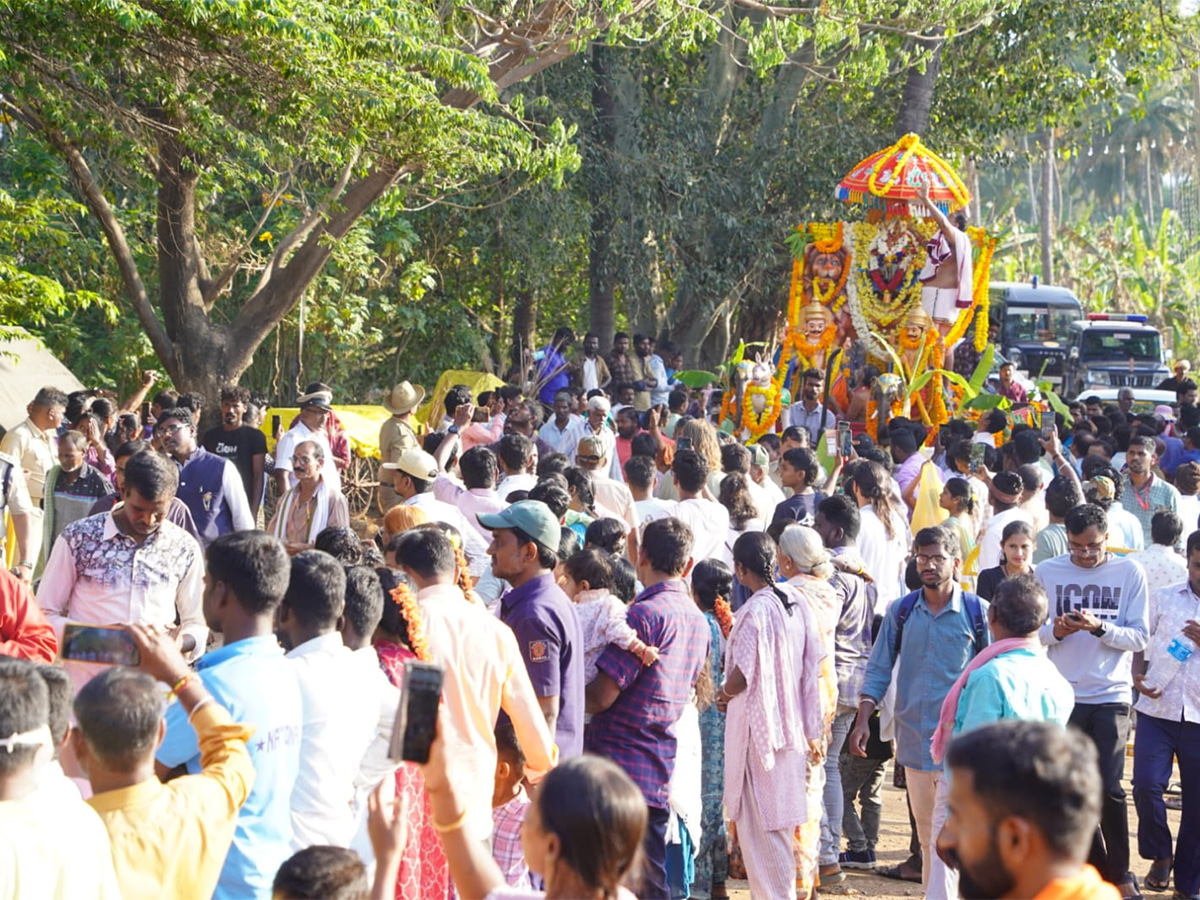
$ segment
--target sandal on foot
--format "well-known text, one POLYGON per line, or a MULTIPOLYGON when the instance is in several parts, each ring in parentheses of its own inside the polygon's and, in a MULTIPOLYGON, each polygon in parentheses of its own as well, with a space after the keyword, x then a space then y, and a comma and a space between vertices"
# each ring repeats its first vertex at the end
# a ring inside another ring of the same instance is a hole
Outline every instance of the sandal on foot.
POLYGON ((1145 887, 1150 890, 1160 892, 1168 890, 1170 886, 1170 879, 1173 860, 1155 860, 1143 881, 1145 887))
POLYGON ((922 879, 920 873, 910 872, 906 874, 902 863, 894 866, 877 866, 875 870, 875 874, 886 878, 916 883, 921 883, 922 879))

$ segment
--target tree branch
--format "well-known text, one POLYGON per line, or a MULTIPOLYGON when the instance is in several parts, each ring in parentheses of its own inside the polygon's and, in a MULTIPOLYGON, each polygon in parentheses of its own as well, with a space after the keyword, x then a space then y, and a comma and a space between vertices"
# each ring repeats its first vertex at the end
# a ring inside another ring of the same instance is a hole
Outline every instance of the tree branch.
MULTIPOLYGON (((207 281, 207 273, 201 289, 206 313, 211 311, 219 295, 232 280, 241 266, 240 261, 242 255, 252 244, 254 239, 261 231, 279 199, 290 184, 290 173, 267 200, 263 213, 242 242, 234 249, 228 263, 215 280, 207 281)), ((276 257, 274 253, 266 266, 269 270, 276 257)), ((338 182, 344 188, 345 180, 338 182)), ((349 172, 348 166, 344 174, 349 172)), ((290 234, 285 241, 291 238, 290 234)))
POLYGON ((100 224, 118 267, 127 295, 156 354, 175 378, 179 370, 179 362, 176 349, 156 315, 139 272, 123 228, 81 153, 59 131, 47 127, 40 117, 29 109, 18 107, 6 99, 0 97, 0 104, 11 110, 41 133, 52 147, 61 154, 67 163, 73 179, 87 206, 100 224))
POLYGON ((305 219, 301 224, 283 239, 267 261, 255 290, 255 296, 265 290, 275 273, 277 266, 287 253, 308 236, 346 189, 350 178, 361 154, 361 148, 355 147, 337 181, 324 199, 305 219))

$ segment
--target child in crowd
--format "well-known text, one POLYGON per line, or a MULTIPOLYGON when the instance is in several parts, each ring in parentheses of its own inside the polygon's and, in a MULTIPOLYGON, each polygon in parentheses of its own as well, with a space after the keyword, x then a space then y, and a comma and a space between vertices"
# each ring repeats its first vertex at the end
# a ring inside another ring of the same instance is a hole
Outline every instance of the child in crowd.
POLYGON ((644 665, 652 665, 658 658, 657 648, 646 645, 626 621, 626 607, 611 591, 613 580, 613 566, 608 554, 594 548, 575 553, 565 563, 561 588, 575 604, 584 640, 585 662, 584 680, 588 683, 596 677, 598 657, 608 644, 614 643, 639 657, 644 665))
POLYGON ((515 888, 532 889, 533 885, 521 842, 521 827, 531 802, 523 786, 525 758, 516 736, 514 727, 506 715, 502 712, 495 730, 497 758, 493 799, 493 823, 492 854, 508 885, 515 888))

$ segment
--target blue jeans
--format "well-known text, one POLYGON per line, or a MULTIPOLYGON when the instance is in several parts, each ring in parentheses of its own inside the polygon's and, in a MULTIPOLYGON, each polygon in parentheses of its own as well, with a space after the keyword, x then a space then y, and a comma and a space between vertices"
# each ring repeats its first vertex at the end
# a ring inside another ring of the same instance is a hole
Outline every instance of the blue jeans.
POLYGON ((838 863, 841 847, 843 812, 843 796, 840 760, 842 750, 857 714, 857 710, 840 707, 832 723, 831 737, 824 763, 826 778, 823 794, 823 812, 821 823, 819 865, 829 865, 838 863))
POLYGON ((1139 713, 1134 742, 1133 796, 1138 818, 1138 848, 1141 858, 1155 860, 1174 857, 1174 886, 1178 893, 1191 897, 1200 891, 1200 723, 1174 722, 1139 713), (1181 824, 1174 852, 1163 796, 1169 781, 1174 760, 1178 761, 1182 790, 1181 824))

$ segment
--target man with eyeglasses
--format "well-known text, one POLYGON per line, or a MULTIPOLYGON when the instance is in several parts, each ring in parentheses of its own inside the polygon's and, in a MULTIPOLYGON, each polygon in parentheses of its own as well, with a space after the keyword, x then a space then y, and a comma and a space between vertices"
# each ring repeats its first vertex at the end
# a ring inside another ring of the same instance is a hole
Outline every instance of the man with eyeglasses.
POLYGON ((1071 510, 1065 517, 1069 553, 1040 562, 1033 573, 1047 591, 1050 605, 1049 617, 1038 633, 1051 661, 1074 688, 1075 704, 1069 723, 1084 731, 1097 746, 1104 789, 1100 828, 1088 860, 1126 896, 1139 896, 1137 878, 1131 871, 1126 795, 1121 783, 1129 734, 1133 654, 1144 650, 1148 642, 1148 588, 1143 570, 1136 561, 1107 553, 1108 518, 1102 507, 1086 503, 1071 510))
POLYGON ((238 469, 231 461, 207 451, 197 443, 191 412, 183 407, 164 411, 155 428, 164 452, 179 466, 180 473, 177 497, 189 508, 204 547, 221 535, 237 531, 255 529, 255 522, 238 469))
POLYGON ((350 518, 347 501, 341 492, 330 487, 324 477, 325 454, 323 446, 315 441, 305 441, 296 445, 291 461, 293 473, 299 481, 283 495, 267 528, 268 532, 283 542, 288 554, 292 556, 314 547, 317 534, 328 527, 350 527, 350 518))
POLYGON ((940 723, 943 702, 960 675, 992 639, 986 624, 987 602, 960 589, 961 547, 957 534, 941 526, 921 529, 915 539, 917 570, 923 587, 889 604, 867 666, 855 725, 848 739, 849 753, 866 759, 870 715, 882 704, 895 677, 894 725, 896 740, 896 764, 904 767, 910 805, 922 850, 922 874, 927 897, 948 900, 958 897, 957 874, 934 854, 934 844, 946 816, 946 807, 936 803, 945 772, 932 755, 932 741, 940 723))

